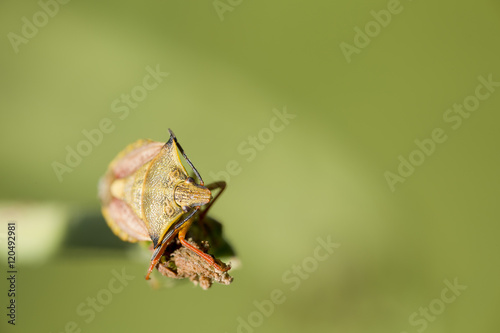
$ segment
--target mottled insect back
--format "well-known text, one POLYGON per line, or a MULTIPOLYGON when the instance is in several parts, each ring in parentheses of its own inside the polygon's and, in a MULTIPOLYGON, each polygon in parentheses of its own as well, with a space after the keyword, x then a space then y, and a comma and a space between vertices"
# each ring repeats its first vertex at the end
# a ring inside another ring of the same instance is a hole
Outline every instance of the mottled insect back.
MULTIPOLYGON (((216 267, 220 268, 209 255, 187 243, 184 239, 187 230, 192 222, 194 214, 199 211, 200 207, 214 201, 212 197, 211 189, 220 189, 219 195, 225 187, 225 182, 220 182, 205 186, 200 176, 178 143, 175 136, 171 131, 171 136, 167 143, 157 142, 150 140, 139 140, 128 146, 116 156, 110 164, 106 173, 99 182, 99 195, 102 205, 102 213, 112 231, 123 240, 128 242, 147 241, 152 241, 155 251, 149 273, 157 264, 168 243, 178 234, 181 243, 201 256, 216 267), (180 159, 179 152, 181 152, 200 180, 200 184, 196 184, 193 178, 189 177, 180 159)), ((201 213, 204 217, 209 206, 201 213)))

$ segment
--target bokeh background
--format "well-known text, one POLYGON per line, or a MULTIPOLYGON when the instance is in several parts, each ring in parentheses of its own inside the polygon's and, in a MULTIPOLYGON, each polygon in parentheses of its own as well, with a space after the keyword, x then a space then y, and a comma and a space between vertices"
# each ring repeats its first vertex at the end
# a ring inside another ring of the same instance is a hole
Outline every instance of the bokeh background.
POLYGON ((142 331, 231 332, 491 332, 499 331, 498 201, 499 189, 498 162, 500 90, 497 86, 455 130, 443 117, 449 109, 475 93, 480 76, 500 82, 499 42, 500 4, 494 1, 356 1, 211 1, 74 1, 64 4, 41 0, 52 16, 37 1, 5 1, 0 4, 1 57, 0 190, 2 276, 6 276, 6 222, 17 221, 17 326, 7 325, 7 281, 0 282, 1 332, 135 332, 142 331), (202 175, 210 182, 231 163, 228 189, 211 213, 224 224, 225 235, 237 251, 241 263, 230 286, 215 285, 207 292, 186 282, 174 286, 166 279, 157 279, 158 290, 143 279, 149 261, 133 245, 119 241, 105 225, 97 198, 97 182, 112 158, 126 145, 142 137, 166 142, 171 127, 202 175), (384 174, 398 172, 399 156, 407 159, 418 148, 414 141, 428 139, 435 128, 441 128, 447 137, 405 180, 390 187, 384 174), (97 144, 58 179, 53 162, 67 165, 67 149, 76 149, 86 138, 83 131, 98 129, 104 118, 112 126, 97 144), (169 74, 133 108, 116 112, 121 95, 139 94, 149 67, 169 74), (105 299, 114 270, 133 277, 121 291, 105 299), (346 57, 341 49, 342 42, 355 46, 356 28, 364 30, 366 24, 373 29, 368 41, 358 36, 358 50, 346 57), (254 303, 265 304, 274 290, 282 290, 285 301, 263 314, 254 303), (315 259, 318 237, 335 243, 337 248, 322 261, 315 259), (398 11, 378 32, 372 13, 390 8, 398 11), (280 132, 269 132, 274 116, 285 111, 291 116, 280 132), (96 307, 92 320, 77 311, 92 308, 85 303, 98 296, 107 303, 96 307), (466 286, 449 304, 445 280, 466 286), (252 136, 258 139, 253 153, 240 151, 252 147, 252 136), (27 25, 38 21, 37 31, 27 25))

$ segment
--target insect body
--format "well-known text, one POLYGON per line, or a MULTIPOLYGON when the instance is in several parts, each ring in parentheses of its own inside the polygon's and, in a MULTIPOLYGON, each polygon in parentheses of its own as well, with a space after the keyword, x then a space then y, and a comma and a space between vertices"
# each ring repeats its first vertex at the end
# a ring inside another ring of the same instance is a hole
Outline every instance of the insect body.
POLYGON ((218 270, 225 271, 231 267, 223 268, 217 264, 211 256, 196 248, 185 240, 186 233, 193 221, 193 216, 200 211, 201 206, 206 206, 200 214, 200 222, 206 214, 206 212, 226 187, 225 182, 218 182, 204 186, 204 182, 196 169, 188 158, 171 130, 169 130, 171 136, 167 143, 155 142, 151 140, 139 140, 125 148, 111 163, 106 174, 101 180, 99 186, 99 194, 102 204, 102 212, 111 230, 124 241, 134 242, 141 241, 153 241, 154 251, 146 280, 158 263, 167 245, 177 236, 182 244, 198 254, 218 270), (193 178, 189 177, 179 157, 179 151, 181 152, 199 180, 200 184, 196 183, 193 178), (221 189, 213 199, 211 190, 221 189))

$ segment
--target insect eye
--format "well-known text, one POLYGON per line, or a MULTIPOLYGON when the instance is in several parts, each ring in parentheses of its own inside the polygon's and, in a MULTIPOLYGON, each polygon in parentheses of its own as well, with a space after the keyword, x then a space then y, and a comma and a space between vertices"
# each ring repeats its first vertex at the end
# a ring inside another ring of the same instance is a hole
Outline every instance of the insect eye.
POLYGON ((194 179, 192 177, 188 177, 186 180, 186 183, 194 183, 194 179))

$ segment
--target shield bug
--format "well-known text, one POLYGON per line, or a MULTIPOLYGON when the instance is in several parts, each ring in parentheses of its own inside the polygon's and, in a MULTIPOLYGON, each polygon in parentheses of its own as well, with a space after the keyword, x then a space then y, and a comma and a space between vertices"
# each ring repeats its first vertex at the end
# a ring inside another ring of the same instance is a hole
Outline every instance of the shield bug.
POLYGON ((147 241, 152 241, 154 249, 146 279, 157 265, 167 246, 177 236, 181 244, 197 254, 216 269, 224 272, 230 269, 230 266, 223 267, 216 263, 213 257, 188 243, 185 238, 186 234, 194 219, 195 214, 198 213, 198 220, 202 221, 209 209, 226 187, 226 183, 222 181, 216 182, 205 186, 200 175, 185 153, 173 132, 169 128, 170 136, 169 141, 165 143, 148 140, 139 140, 129 145, 112 160, 105 175, 101 179, 99 185, 99 195, 102 205, 102 213, 113 233, 123 240, 128 242, 147 241), (187 173, 180 159, 179 152, 182 154, 198 179, 199 184, 187 173), (219 189, 218 193, 212 198, 212 191, 219 189))

